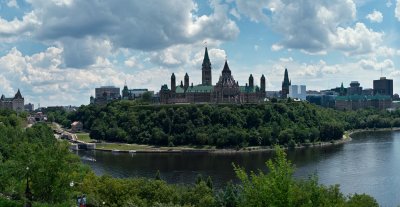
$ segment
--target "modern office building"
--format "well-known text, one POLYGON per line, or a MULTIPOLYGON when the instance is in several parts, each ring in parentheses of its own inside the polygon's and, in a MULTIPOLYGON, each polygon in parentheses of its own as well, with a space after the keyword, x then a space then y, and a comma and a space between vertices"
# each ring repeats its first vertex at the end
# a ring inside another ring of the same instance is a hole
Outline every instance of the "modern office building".
POLYGON ((307 94, 306 90, 306 86, 304 85, 290 85, 289 88, 289 92, 288 97, 295 99, 306 100, 307 94))
POLYGON ((378 80, 374 80, 373 82, 373 86, 374 94, 385 95, 389 95, 387 96, 393 97, 393 80, 391 79, 386 79, 386 77, 382 77, 378 80))
POLYGON ((105 104, 111 101, 115 100, 119 100, 121 97, 120 92, 120 88, 113 86, 103 86, 99 88, 95 88, 95 97, 90 97, 90 103, 101 104, 105 104))

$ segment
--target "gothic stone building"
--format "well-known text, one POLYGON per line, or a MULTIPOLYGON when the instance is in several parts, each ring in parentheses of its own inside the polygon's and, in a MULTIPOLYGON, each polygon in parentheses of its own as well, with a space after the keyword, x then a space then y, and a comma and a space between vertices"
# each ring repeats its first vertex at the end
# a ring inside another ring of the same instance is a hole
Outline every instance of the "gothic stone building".
POLYGON ((265 78, 263 74, 260 80, 261 87, 254 85, 254 79, 252 75, 250 75, 248 84, 244 86, 240 86, 238 82, 235 80, 226 60, 222 72, 216 85, 212 85, 212 69, 210 60, 208 54, 207 48, 206 47, 202 67, 202 84, 196 85, 194 87, 193 82, 189 87, 189 76, 186 72, 183 82, 178 86, 176 84, 176 78, 174 72, 171 76, 171 81, 170 90, 166 84, 161 87, 160 93, 160 102, 163 104, 186 103, 258 103, 264 101, 265 95, 265 78))
POLYGON ((24 111, 24 99, 21 94, 19 88, 18 90, 14 97, 12 98, 7 98, 3 95, 1 96, 0 101, 0 109, 7 109, 17 111, 24 111))

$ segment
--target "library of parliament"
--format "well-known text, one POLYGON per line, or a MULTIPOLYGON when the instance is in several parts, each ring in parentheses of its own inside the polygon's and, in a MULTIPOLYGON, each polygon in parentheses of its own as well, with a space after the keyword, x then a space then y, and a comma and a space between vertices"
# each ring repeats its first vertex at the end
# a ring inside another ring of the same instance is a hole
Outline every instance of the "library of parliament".
MULTIPOLYGON (((181 80, 180 85, 176 85, 176 78, 174 72, 171 76, 171 81, 170 88, 168 88, 167 84, 162 85, 160 92, 160 102, 163 104, 186 103, 239 103, 237 104, 246 103, 258 103, 263 101, 266 97, 266 80, 264 75, 261 76, 260 81, 260 86, 255 85, 253 76, 250 74, 248 81, 245 86, 240 86, 238 82, 235 80, 226 60, 222 72, 216 85, 212 85, 212 69, 210 60, 206 46, 202 66, 202 83, 198 85, 189 84, 189 76, 186 72, 183 83, 181 80)), ((285 72, 286 77, 287 72, 285 72)))

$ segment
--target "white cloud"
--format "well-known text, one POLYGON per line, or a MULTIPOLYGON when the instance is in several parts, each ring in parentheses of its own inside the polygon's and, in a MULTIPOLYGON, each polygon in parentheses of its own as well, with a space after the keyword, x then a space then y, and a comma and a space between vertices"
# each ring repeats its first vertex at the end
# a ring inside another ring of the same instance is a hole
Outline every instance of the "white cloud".
MULTIPOLYGON (((208 39, 216 41, 223 41, 235 39, 239 33, 239 29, 235 22, 228 17, 229 6, 219 1, 210 1, 212 12, 208 15, 197 15, 197 4, 191 0, 156 1, 157 3, 149 1, 136 1, 122 0, 117 4, 111 1, 88 0, 84 1, 64 0, 29 0, 33 8, 33 12, 37 15, 41 22, 41 26, 35 29, 33 34, 35 38, 49 42, 54 41, 62 45, 64 49, 67 67, 80 67, 92 64, 98 54, 92 54, 92 52, 98 53, 98 48, 93 48, 93 42, 109 41, 113 48, 127 48, 145 51, 159 51, 175 45, 186 44, 191 44, 208 39)), ((164 61, 171 65, 179 65, 179 60, 165 55, 164 61)))
POLYGON ((0 58, 0 82, 2 83, 0 87, 0 93, 3 93, 7 96, 12 96, 19 87, 22 93, 26 98, 26 102, 38 103, 39 101, 42 105, 63 105, 67 104, 78 105, 89 102, 89 96, 94 93, 94 88, 103 85, 115 85, 121 87, 126 79, 130 87, 140 86, 158 90, 159 85, 167 80, 170 74, 169 70, 161 68, 149 68, 140 71, 127 73, 122 71, 110 62, 107 58, 97 57, 95 63, 86 68, 79 68, 73 69, 60 67, 63 65, 63 48, 49 47, 43 52, 37 53, 30 56, 24 55, 18 50, 14 48, 5 55, 0 58))
POLYGON ((400 22, 400 0, 397 0, 397 2, 395 10, 395 16, 400 22))
MULTIPOLYGON (((321 0, 309 1, 287 0, 288 1, 274 0, 254 1, 236 0, 238 11, 253 21, 265 23, 281 36, 282 40, 272 45, 271 50, 278 51, 284 48, 291 49, 297 49, 306 54, 315 54, 320 55, 327 54, 328 51, 335 50, 343 51, 348 55, 356 55, 369 53, 373 50, 382 42, 383 32, 376 32, 368 28, 362 23, 357 23, 353 26, 350 24, 356 19, 356 3, 352 0, 341 0, 325 1, 321 0)), ((372 21, 381 22, 384 16, 377 10, 367 16, 372 21)))
POLYGON ((268 9, 268 5, 267 1, 254 1, 240 0, 236 0, 236 4, 238 12, 243 14, 247 16, 251 21, 267 23, 268 21, 268 17, 264 14, 263 9, 268 9))
POLYGON ((375 51, 374 55, 377 57, 389 57, 400 56, 400 50, 397 50, 394 48, 389 47, 385 46, 381 46, 375 51))
POLYGON ((337 34, 331 37, 331 40, 333 48, 343 51, 348 55, 360 54, 364 54, 373 52, 381 44, 384 33, 375 32, 371 29, 369 29, 362 23, 357 23, 354 28, 349 27, 345 28, 339 27, 337 30, 337 34))
POLYGON ((280 58, 279 60, 282 62, 292 62, 293 60, 293 58, 291 57, 287 58, 280 58))
POLYGON ((133 56, 124 61, 125 66, 130 67, 131 67, 131 68, 136 66, 137 65, 137 61, 135 57, 133 56))
POLYGON ((236 0, 238 11, 255 22, 261 22, 266 24, 274 31, 282 36, 282 40, 274 45, 272 50, 280 49, 279 45, 285 48, 299 49, 311 53, 317 53, 324 50, 330 49, 330 37, 335 35, 338 27, 354 20, 356 16, 356 4, 351 0, 338 0, 326 1, 322 0, 308 1, 288 0, 284 1, 278 0, 250 1, 240 0, 236 0))
POLYGON ((18 8, 19 8, 19 6, 16 0, 9 0, 7 4, 7 6, 11 8, 11 7, 18 8))
POLYGON ((370 20, 372 22, 374 22, 379 23, 383 21, 383 14, 381 12, 374 10, 374 11, 366 16, 366 18, 370 20))
POLYGON ((279 44, 274 44, 271 46, 271 50, 274 51, 279 51, 283 49, 283 46, 279 44))
POLYGON ((241 19, 241 17, 237 10, 234 8, 232 8, 229 13, 233 16, 239 20, 241 19))
POLYGON ((395 66, 394 62, 390 59, 386 59, 381 62, 380 62, 375 59, 363 59, 358 62, 358 63, 361 68, 365 70, 378 70, 380 71, 382 69, 389 70, 393 70, 395 66))
POLYGON ((0 37, 6 38, 8 37, 12 37, 20 35, 23 35, 31 32, 41 24, 36 15, 33 11, 26 14, 22 17, 22 20, 15 18, 13 20, 9 21, 0 17, 0 37))

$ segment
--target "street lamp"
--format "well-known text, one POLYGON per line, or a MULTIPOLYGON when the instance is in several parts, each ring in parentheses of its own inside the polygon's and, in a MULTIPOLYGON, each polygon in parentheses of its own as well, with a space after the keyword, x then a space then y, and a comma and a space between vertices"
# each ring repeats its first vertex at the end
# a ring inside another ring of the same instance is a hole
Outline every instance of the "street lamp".
POLYGON ((30 190, 29 183, 29 167, 26 167, 27 172, 26 175, 26 183, 25 196, 26 198, 25 207, 32 207, 32 194, 30 190))

